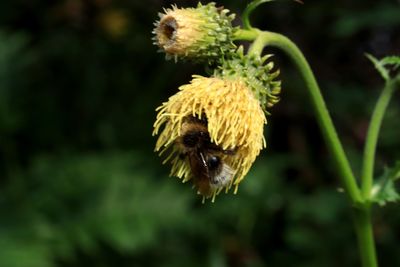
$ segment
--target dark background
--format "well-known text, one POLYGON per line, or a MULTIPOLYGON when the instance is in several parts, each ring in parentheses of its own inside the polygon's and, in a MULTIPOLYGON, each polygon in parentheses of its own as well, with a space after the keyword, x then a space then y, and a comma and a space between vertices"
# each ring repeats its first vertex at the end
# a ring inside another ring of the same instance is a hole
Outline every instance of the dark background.
MULTIPOLYGON (((268 148, 264 150, 241 185, 236 196, 231 193, 219 195, 214 204, 208 202, 203 205, 189 184, 181 184, 177 178, 168 178, 169 169, 153 151, 155 140, 151 135, 156 108, 183 84, 188 83, 192 74, 204 74, 203 67, 184 63, 167 62, 151 41, 153 24, 162 8, 171 6, 172 1, 149 0, 145 1, 79 0, 55 1, 16 0, 0 2, 0 267, 160 266, 165 267, 200 266, 291 266, 302 267, 359 266, 358 251, 352 226, 350 210, 344 194, 340 193, 337 173, 323 141, 302 81, 294 68, 283 54, 273 49, 266 51, 276 54, 275 60, 280 68, 283 87, 280 103, 275 106, 266 126, 268 148)), ((297 43, 308 59, 318 79, 334 121, 356 174, 359 175, 361 154, 369 117, 383 84, 382 80, 364 55, 366 51, 379 58, 400 53, 400 1, 305 1, 304 5, 288 1, 265 4, 255 11, 252 20, 255 26, 285 34, 297 43)), ((374 209, 374 228, 381 266, 400 266, 400 215, 398 206, 390 204, 383 209, 374 209)), ((384 121, 377 155, 377 175, 400 158, 400 99, 397 92, 393 98, 384 121)), ((225 1, 218 2, 239 15, 247 1, 225 1)), ((198 1, 176 1, 178 6, 194 6, 198 1)))

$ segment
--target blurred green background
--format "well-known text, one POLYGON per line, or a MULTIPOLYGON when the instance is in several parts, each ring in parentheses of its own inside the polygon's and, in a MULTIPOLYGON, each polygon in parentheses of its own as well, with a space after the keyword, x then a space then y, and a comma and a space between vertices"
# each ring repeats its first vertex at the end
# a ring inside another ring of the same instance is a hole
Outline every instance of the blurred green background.
MULTIPOLYGON (((168 178, 169 169, 153 151, 155 140, 151 135, 156 108, 195 74, 204 74, 203 68, 186 63, 166 62, 151 41, 153 24, 162 8, 171 6, 172 1, 94 0, 38 1, 40 0, 0 1, 0 267, 159 266, 163 267, 198 266, 222 267, 227 266, 291 266, 302 267, 359 266, 358 251, 352 226, 350 209, 340 188, 335 168, 323 142, 300 77, 282 53, 272 49, 283 80, 282 101, 273 109, 266 128, 267 148, 258 159, 239 189, 238 195, 221 194, 214 203, 203 204, 189 184, 181 184, 177 178, 168 178)), ((317 76, 335 123, 357 175, 360 168, 360 157, 370 114, 383 82, 363 53, 368 52, 379 58, 387 55, 400 54, 400 1, 305 1, 304 5, 288 1, 265 4, 255 11, 252 20, 255 26, 285 34, 295 41, 304 52, 317 76)), ((398 206, 391 204, 382 209, 374 209, 374 227, 381 266, 400 266, 400 214, 398 206)), ((384 121, 377 158, 377 174, 400 158, 400 98, 396 93, 384 121)), ((239 15, 247 1, 225 1, 217 2, 239 15)), ((194 6, 198 1, 179 0, 177 6, 194 6)))

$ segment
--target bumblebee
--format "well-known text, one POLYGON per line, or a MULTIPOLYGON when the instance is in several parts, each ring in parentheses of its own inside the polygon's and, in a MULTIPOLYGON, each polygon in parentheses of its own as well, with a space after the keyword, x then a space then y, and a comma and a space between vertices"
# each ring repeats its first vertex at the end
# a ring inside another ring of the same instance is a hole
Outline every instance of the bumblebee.
POLYGON ((219 146, 212 142, 207 127, 207 119, 203 114, 202 119, 194 117, 187 117, 182 124, 181 136, 177 140, 181 153, 180 155, 182 159, 187 159, 191 169, 194 185, 203 196, 211 196, 212 193, 228 185, 232 180, 235 173, 234 169, 224 162, 224 158, 230 155, 234 155, 235 150, 224 150, 219 146))

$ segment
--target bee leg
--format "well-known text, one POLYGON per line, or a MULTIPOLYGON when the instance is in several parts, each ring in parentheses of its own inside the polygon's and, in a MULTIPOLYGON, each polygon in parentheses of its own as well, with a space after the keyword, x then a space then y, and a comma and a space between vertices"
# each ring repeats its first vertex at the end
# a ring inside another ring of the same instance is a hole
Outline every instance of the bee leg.
POLYGON ((223 150, 222 152, 227 155, 233 155, 237 152, 238 148, 237 147, 233 149, 223 150))
POLYGON ((203 153, 199 151, 197 152, 202 164, 204 168, 208 171, 208 167, 207 162, 203 153))
POLYGON ((232 149, 229 149, 225 150, 221 148, 221 147, 210 141, 208 141, 207 144, 207 148, 210 150, 218 152, 221 152, 226 155, 233 155, 237 152, 238 148, 236 147, 232 149))

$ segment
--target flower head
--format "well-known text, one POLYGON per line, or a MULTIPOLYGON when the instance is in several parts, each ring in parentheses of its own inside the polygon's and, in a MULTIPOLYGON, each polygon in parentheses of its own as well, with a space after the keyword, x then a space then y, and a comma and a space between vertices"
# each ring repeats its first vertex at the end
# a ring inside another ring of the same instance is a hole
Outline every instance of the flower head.
POLYGON ((266 145, 263 133, 263 129, 266 122, 266 109, 278 101, 277 95, 280 90, 280 83, 274 80, 278 72, 272 72, 273 64, 262 65, 267 57, 262 59, 258 57, 245 56, 240 49, 236 55, 225 61, 212 77, 194 76, 190 83, 179 87, 180 91, 171 97, 157 109, 158 113, 154 128, 153 135, 159 135, 155 150, 166 156, 164 162, 170 162, 172 166, 170 175, 179 177, 185 182, 192 179, 198 192, 206 198, 214 198, 223 188, 228 191, 233 185, 236 193, 239 184, 247 173, 260 152, 266 145))
POLYGON ((153 32, 155 34, 154 41, 166 55, 167 59, 174 58, 176 61, 178 58, 185 59, 194 59, 200 61, 206 61, 210 62, 223 56, 225 52, 232 50, 235 46, 232 41, 233 29, 231 22, 234 18, 234 14, 228 15, 229 10, 225 9, 217 8, 213 2, 203 6, 200 2, 196 8, 178 8, 174 6, 160 14, 160 20, 155 23, 156 27, 153 32))

